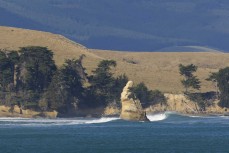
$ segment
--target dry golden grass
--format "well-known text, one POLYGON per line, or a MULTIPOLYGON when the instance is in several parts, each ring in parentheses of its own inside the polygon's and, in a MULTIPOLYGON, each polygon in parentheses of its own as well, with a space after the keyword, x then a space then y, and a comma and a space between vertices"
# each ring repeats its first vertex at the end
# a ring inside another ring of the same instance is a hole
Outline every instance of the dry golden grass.
POLYGON ((107 59, 115 59, 118 63, 116 70, 117 73, 126 73, 130 79, 134 80, 135 82, 139 82, 143 81, 152 89, 157 89, 161 90, 165 92, 175 93, 179 93, 183 91, 183 88, 180 82, 182 78, 179 73, 178 65, 181 63, 186 65, 192 63, 198 66, 198 71, 196 74, 200 79, 202 83, 201 91, 203 92, 207 91, 214 90, 213 85, 209 82, 204 80, 208 77, 210 72, 215 72, 219 69, 224 67, 229 66, 229 54, 225 53, 218 53, 206 52, 202 53, 196 52, 189 53, 185 52, 153 52, 128 52, 106 51, 94 50, 93 53, 107 59), (137 64, 132 64, 127 62, 123 59, 131 60, 137 62, 137 64))
POLYGON ((202 83, 202 87, 201 90, 202 92, 214 90, 213 86, 210 82, 204 81, 208 76, 210 72, 214 72, 223 67, 229 66, 229 54, 225 53, 218 53, 206 52, 202 53, 172 52, 174 53, 166 52, 127 52, 115 51, 95 50, 89 49, 79 44, 73 42, 69 40, 62 36, 44 32, 14 28, 4 27, 0 27, 0 48, 9 50, 14 49, 18 49, 19 47, 30 46, 46 46, 53 51, 55 55, 54 58, 57 64, 60 65, 64 63, 64 59, 71 58, 78 58, 81 54, 85 54, 86 56, 84 63, 84 65, 89 72, 94 69, 99 61, 103 59, 112 59, 117 61, 117 66, 114 71, 116 75, 125 73, 130 79, 137 83, 142 81, 145 82, 150 89, 158 89, 164 92, 175 93, 179 93, 183 91, 183 88, 180 81, 183 78, 179 75, 178 66, 180 63, 185 64, 190 64, 192 63, 198 66, 198 71, 196 74, 200 79, 202 83), (127 61, 133 61, 137 63, 136 65, 127 61))
POLYGON ((47 47, 54 52, 54 58, 56 62, 57 65, 61 65, 63 64, 65 59, 76 58, 78 58, 80 55, 85 54, 87 58, 85 58, 85 66, 89 68, 90 70, 95 67, 95 63, 102 59, 98 56, 94 54, 89 52, 87 48, 68 39, 60 35, 52 34, 52 33, 36 31, 32 30, 21 29, 17 28, 5 27, 0 26, 0 49, 11 50, 17 50, 21 47, 30 46, 42 46, 47 47))

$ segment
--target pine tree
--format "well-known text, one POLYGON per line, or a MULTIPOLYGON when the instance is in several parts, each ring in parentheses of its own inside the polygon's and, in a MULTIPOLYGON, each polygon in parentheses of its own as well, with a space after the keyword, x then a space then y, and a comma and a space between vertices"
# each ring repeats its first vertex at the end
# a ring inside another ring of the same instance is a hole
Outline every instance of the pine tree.
POLYGON ((221 107, 225 107, 229 108, 229 67, 225 67, 227 68, 222 69, 221 68, 217 74, 217 79, 218 85, 220 92, 220 100, 219 104, 221 107))
POLYGON ((185 66, 181 64, 179 66, 180 75, 184 76, 184 78, 181 82, 185 88, 185 92, 187 93, 189 88, 191 88, 199 90, 200 88, 200 83, 199 79, 195 76, 194 77, 193 73, 196 72, 198 67, 192 64, 185 66))
POLYGON ((116 67, 116 62, 113 60, 102 60, 98 65, 98 66, 94 72, 93 70, 93 74, 90 78, 89 76, 89 80, 91 84, 91 89, 97 98, 98 98, 97 101, 101 101, 102 103, 100 104, 105 105, 115 99, 113 92, 113 88, 115 84, 115 78, 113 77, 113 73, 110 71, 112 67, 116 67))
POLYGON ((0 87, 2 91, 4 91, 8 90, 10 84, 13 84, 14 80, 14 63, 8 58, 6 53, 2 51, 0 51, 0 87))
POLYGON ((158 90, 149 90, 146 85, 142 82, 138 84, 131 89, 133 94, 133 98, 135 98, 139 99, 142 105, 142 107, 146 108, 146 107, 160 103, 162 106, 162 104, 166 104, 166 99, 163 93, 158 90))
POLYGON ((48 108, 53 109, 59 110, 62 113, 66 113, 73 108, 78 106, 78 105, 81 101, 83 98, 84 89, 82 83, 84 79, 80 74, 78 67, 80 63, 79 62, 81 61, 74 59, 70 60, 66 60, 63 66, 58 70, 57 71, 53 77, 52 81, 45 95, 45 98, 47 102, 48 108))
POLYGON ((48 87, 50 82, 51 82, 52 77, 56 70, 56 66, 54 61, 53 58, 53 52, 45 47, 33 46, 29 47, 22 47, 19 51, 20 55, 19 70, 19 79, 22 84, 21 87, 27 89, 25 90, 30 90, 33 92, 42 93, 48 87))
POLYGON ((213 82, 216 92, 217 98, 219 98, 219 93, 218 84, 218 80, 217 82, 218 78, 218 73, 211 73, 207 79, 205 80, 213 82))

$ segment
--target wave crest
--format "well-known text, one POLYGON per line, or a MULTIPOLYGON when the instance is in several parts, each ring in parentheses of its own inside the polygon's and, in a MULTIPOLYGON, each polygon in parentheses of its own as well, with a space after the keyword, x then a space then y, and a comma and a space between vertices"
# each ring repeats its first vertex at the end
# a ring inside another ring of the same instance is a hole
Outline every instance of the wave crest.
POLYGON ((99 123, 103 123, 110 122, 116 120, 120 119, 119 118, 111 117, 101 117, 103 118, 92 120, 87 121, 84 123, 88 124, 99 123))
POLYGON ((86 124, 94 124, 110 122, 116 120, 120 119, 119 118, 111 117, 101 117, 103 118, 94 119, 96 118, 91 119, 85 118, 71 118, 67 119, 62 118, 52 119, 36 119, 18 118, 0 118, 0 125, 9 125, 34 126, 40 126, 57 125, 69 125, 86 124))
POLYGON ((161 114, 154 114, 152 115, 148 114, 147 117, 151 122, 165 120, 167 117, 168 116, 164 113, 159 113, 161 114))

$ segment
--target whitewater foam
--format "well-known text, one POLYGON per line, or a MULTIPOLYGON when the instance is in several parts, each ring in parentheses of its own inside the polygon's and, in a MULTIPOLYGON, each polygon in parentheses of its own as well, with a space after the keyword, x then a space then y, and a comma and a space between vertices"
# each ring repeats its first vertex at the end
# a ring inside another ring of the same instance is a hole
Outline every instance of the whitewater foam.
POLYGON ((148 113, 147 118, 152 122, 158 121, 165 120, 167 117, 166 113, 161 113, 159 114, 151 114, 153 115, 149 114, 148 113))
POLYGON ((99 119, 91 120, 84 123, 88 124, 99 123, 103 123, 110 122, 115 120, 119 120, 121 118, 109 117, 103 117, 99 119))
POLYGON ((38 126, 61 125, 69 125, 86 124, 94 124, 110 122, 116 120, 120 119, 119 118, 111 117, 101 117, 103 118, 94 119, 96 118, 91 119, 85 118, 71 118, 65 119, 61 118, 53 119, 37 119, 19 118, 0 118, 0 126, 3 125, 11 125, 28 126, 38 126))

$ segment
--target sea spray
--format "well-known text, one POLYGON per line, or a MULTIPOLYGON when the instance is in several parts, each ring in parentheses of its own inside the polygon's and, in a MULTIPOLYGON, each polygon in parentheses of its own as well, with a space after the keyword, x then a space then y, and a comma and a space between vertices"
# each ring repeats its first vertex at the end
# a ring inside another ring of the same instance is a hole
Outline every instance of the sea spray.
POLYGON ((84 122, 87 124, 100 123, 104 123, 113 121, 118 120, 121 118, 111 117, 103 117, 99 119, 96 119, 84 122))
POLYGON ((158 121, 165 120, 167 117, 165 113, 162 113, 158 114, 148 114, 147 117, 151 122, 158 121))

